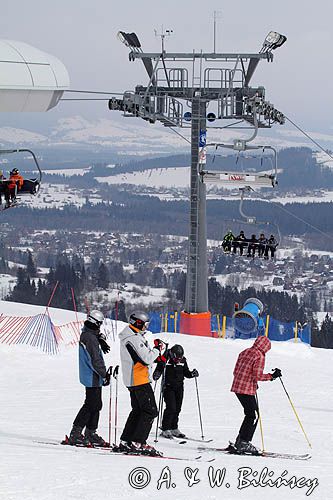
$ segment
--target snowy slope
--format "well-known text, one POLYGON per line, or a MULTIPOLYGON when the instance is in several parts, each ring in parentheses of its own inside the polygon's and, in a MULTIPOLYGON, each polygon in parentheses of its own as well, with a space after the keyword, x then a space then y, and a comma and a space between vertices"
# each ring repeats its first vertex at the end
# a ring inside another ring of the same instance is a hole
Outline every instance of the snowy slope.
MULTIPOLYGON (((253 457, 217 456, 214 463, 181 462, 139 457, 109 456, 93 450, 39 444, 38 441, 57 441, 70 431, 72 420, 83 401, 84 388, 77 381, 77 348, 64 348, 59 356, 50 357, 30 347, 0 345, 0 445, 1 455, 0 480, 0 500, 37 500, 74 499, 87 500, 143 498, 208 499, 305 499, 307 488, 275 488, 250 486, 241 490, 237 488, 239 467, 250 467, 259 473, 267 466, 277 479, 286 469, 288 478, 294 475, 298 478, 319 479, 319 485, 311 495, 312 499, 331 500, 333 487, 332 472, 332 429, 333 395, 331 389, 333 372, 331 351, 311 348, 301 344, 275 342, 267 356, 266 369, 280 367, 284 375, 284 381, 312 444, 312 459, 304 463, 253 457), (128 474, 136 467, 146 467, 151 473, 151 483, 144 489, 135 489, 129 485, 128 474), (227 480, 231 487, 209 487, 208 470, 211 465, 216 469, 226 467, 227 480), (166 465, 170 468, 175 489, 163 487, 157 491, 157 481, 166 465), (190 488, 184 474, 185 467, 198 468, 197 476, 201 481, 190 488)), ((182 343, 191 369, 195 367, 201 372, 198 381, 200 393, 205 436, 214 438, 214 444, 223 446, 236 436, 242 417, 240 406, 230 389, 233 367, 239 351, 251 345, 251 341, 198 338, 176 334, 160 334, 161 338, 170 343, 182 343)), ((266 450, 303 453, 310 451, 279 381, 260 383, 259 400, 261 408, 266 450)), ((200 431, 194 380, 187 380, 180 428, 189 435, 200 437, 200 431)), ((181 457, 198 455, 196 443, 178 444, 159 440, 158 447, 167 454, 181 457)), ((119 384, 119 435, 129 411, 129 396, 120 379, 119 384)), ((36 307, 0 302, 0 313, 29 315, 37 312, 36 307)), ((118 363, 118 344, 111 339, 124 324, 110 326, 111 354, 106 356, 106 364, 118 363)), ((100 421, 100 432, 107 438, 109 390, 104 390, 104 405, 100 421)), ((74 319, 71 312, 51 309, 51 315, 59 325, 74 319)), ((254 439, 255 444, 260 445, 260 433, 258 429, 254 439)))

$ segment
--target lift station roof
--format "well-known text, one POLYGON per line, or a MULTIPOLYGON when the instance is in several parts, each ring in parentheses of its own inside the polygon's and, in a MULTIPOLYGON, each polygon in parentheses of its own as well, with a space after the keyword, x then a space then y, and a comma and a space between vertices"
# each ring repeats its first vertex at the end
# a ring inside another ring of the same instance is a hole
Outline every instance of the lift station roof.
POLYGON ((55 57, 31 46, 23 42, 8 40, 0 40, 0 112, 41 112, 46 111, 56 106, 63 93, 69 86, 69 75, 63 63, 55 57))

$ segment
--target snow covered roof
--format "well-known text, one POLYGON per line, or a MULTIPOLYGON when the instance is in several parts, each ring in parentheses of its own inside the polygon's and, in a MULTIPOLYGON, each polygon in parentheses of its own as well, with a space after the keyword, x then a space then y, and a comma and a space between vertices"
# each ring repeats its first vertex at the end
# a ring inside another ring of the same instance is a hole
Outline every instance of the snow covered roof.
POLYGON ((24 111, 35 112, 46 111, 56 106, 63 93, 69 87, 69 76, 65 67, 62 62, 53 56, 22 42, 9 40, 0 40, 0 112, 17 112, 24 111))

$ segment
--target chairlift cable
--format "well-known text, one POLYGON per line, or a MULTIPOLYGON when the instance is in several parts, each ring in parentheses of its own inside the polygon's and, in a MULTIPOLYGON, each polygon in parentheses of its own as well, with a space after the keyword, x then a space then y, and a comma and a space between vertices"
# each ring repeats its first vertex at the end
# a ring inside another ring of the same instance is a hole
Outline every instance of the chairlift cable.
POLYGON ((317 227, 313 225, 305 220, 286 209, 281 205, 275 202, 272 203, 274 203, 283 211, 295 218, 301 222, 302 222, 313 229, 317 231, 328 238, 333 240, 333 236, 332 236, 327 233, 326 233, 317 227))
MULTIPOLYGON (((326 233, 317 227, 298 216, 293 213, 287 209, 281 204, 272 200, 269 200, 268 203, 272 203, 276 205, 279 209, 285 212, 296 219, 308 226, 317 231, 328 238, 333 240, 333 236, 329 235, 331 234, 326 233)), ((254 190, 255 193, 265 201, 268 202, 265 198, 261 196, 259 192, 254 190)))
POLYGON ((322 145, 320 144, 312 137, 299 126, 288 117, 285 115, 286 120, 288 121, 305 136, 311 141, 333 160, 333 155, 332 155, 326 151, 322 145))
MULTIPOLYGON (((74 93, 89 94, 100 95, 104 95, 117 96, 115 95, 123 96, 124 94, 125 93, 115 92, 96 91, 90 90, 83 90, 69 89, 71 90, 66 90, 65 92, 74 93)), ((95 101, 100 100, 107 101, 110 99, 106 98, 61 98, 60 101, 95 101)))
POLYGON ((61 98, 60 101, 109 101, 109 99, 107 98, 61 98))
POLYGON ((171 127, 167 127, 166 131, 171 131, 175 133, 181 137, 183 139, 190 144, 191 144, 191 141, 184 136, 179 132, 173 128, 171 127))
POLYGON ((119 95, 123 96, 124 93, 116 92, 95 91, 89 90, 84 90, 68 89, 70 90, 65 90, 65 92, 77 93, 96 94, 115 95, 119 95))

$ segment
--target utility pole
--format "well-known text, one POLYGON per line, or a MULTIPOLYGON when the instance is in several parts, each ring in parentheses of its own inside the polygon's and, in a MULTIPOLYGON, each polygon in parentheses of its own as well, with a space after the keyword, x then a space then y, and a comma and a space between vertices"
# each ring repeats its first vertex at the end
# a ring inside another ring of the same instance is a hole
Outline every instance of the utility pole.
POLYGON ((221 18, 220 17, 221 11, 215 11, 214 9, 213 16, 213 52, 216 53, 216 35, 217 19, 221 18))
MULTIPOLYGON (((109 110, 121 110, 126 118, 136 116, 152 123, 158 121, 167 127, 191 128, 190 211, 186 289, 184 309, 181 313, 180 328, 181 333, 210 336, 210 314, 208 304, 208 274, 207 251, 206 200, 205 168, 206 160, 206 135, 210 128, 224 129, 226 120, 232 121, 228 129, 252 128, 254 132, 248 141, 256 136, 258 128, 269 128, 275 123, 284 123, 284 115, 265 100, 265 89, 261 87, 253 88, 248 86, 259 61, 264 60, 271 62, 273 58, 272 50, 280 46, 286 41, 286 37, 275 32, 269 32, 259 53, 216 53, 215 36, 216 14, 214 20, 214 52, 168 53, 165 49, 165 36, 173 30, 161 31, 162 51, 157 53, 143 52, 139 39, 135 33, 118 32, 118 37, 130 50, 129 57, 130 61, 141 59, 149 77, 148 86, 137 85, 133 92, 125 92, 122 99, 112 98, 109 102, 109 110), (207 115, 208 105, 211 109, 207 115)), ((247 150, 246 141, 236 141, 235 145, 227 145, 237 150, 247 150)), ((262 180, 265 186, 270 180, 262 180)))

